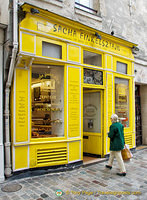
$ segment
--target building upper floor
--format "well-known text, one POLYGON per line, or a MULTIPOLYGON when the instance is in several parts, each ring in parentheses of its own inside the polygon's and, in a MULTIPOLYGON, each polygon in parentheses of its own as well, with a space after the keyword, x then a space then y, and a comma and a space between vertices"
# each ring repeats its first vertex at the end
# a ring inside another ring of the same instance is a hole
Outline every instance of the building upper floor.
POLYGON ((24 0, 18 0, 19 4, 21 5, 25 2, 47 10, 78 22, 96 29, 101 30, 107 33, 121 38, 132 42, 138 44, 139 50, 136 56, 143 60, 147 60, 147 51, 146 47, 147 43, 146 35, 147 29, 147 24, 146 20, 147 14, 147 3, 143 0, 138 1, 134 0, 126 0, 122 1, 118 0, 117 1, 95 0, 24 0))
POLYGON ((8 10, 9 6, 9 0, 0 0, 0 27, 5 28, 6 25, 8 25, 8 18, 9 14, 8 10))

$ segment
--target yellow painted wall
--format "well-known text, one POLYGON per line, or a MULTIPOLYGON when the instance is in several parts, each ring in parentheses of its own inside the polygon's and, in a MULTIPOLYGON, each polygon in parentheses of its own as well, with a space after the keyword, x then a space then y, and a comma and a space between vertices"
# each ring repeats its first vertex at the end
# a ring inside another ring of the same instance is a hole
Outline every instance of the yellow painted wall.
POLYGON ((35 54, 35 50, 37 50, 35 48, 36 44, 36 40, 34 39, 36 39, 35 35, 25 32, 21 32, 21 46, 20 44, 21 49, 19 50, 26 52, 32 53, 35 54))
POLYGON ((13 162, 15 162, 14 167, 13 165, 13 169, 15 166, 15 170, 28 168, 29 165, 28 164, 29 156, 28 158, 29 154, 28 153, 29 149, 28 151, 28 146, 17 146, 19 147, 14 147, 14 152, 15 152, 14 154, 15 158, 13 158, 13 162))
MULTIPOLYGON (((16 69, 14 95, 14 108, 12 109, 13 115, 12 119, 16 118, 15 125, 15 133, 13 128, 14 142, 16 146, 13 156, 14 166, 14 171, 22 168, 26 168, 29 166, 30 168, 66 164, 78 160, 83 159, 83 148, 87 148, 87 153, 98 154, 104 157, 109 151, 109 146, 110 142, 107 133, 111 124, 110 117, 115 111, 115 92, 114 83, 115 77, 125 78, 129 80, 129 85, 130 89, 129 93, 130 99, 129 103, 130 109, 130 127, 125 128, 125 138, 130 147, 135 147, 135 130, 134 89, 133 73, 132 64, 133 56, 130 47, 132 44, 106 34, 101 33, 102 35, 102 40, 97 39, 94 35, 93 30, 84 26, 75 23, 74 25, 68 20, 48 12, 48 16, 44 10, 44 17, 38 16, 34 16, 29 13, 26 16, 21 22, 19 27, 20 33, 19 43, 20 45, 19 53, 23 58, 21 65, 22 67, 24 62, 29 68, 30 55, 35 54, 35 63, 47 64, 64 65, 64 77, 64 127, 64 137, 60 138, 32 139, 30 138, 31 126, 29 131, 28 128, 28 119, 32 117, 28 115, 28 106, 30 101, 28 92, 30 88, 28 76, 28 70, 22 68, 16 69), (102 120, 102 129, 100 134, 94 134, 86 133, 88 137, 88 140, 85 139, 83 144, 83 87, 92 88, 96 88, 103 91, 102 108, 103 111, 101 116, 102 120), (92 85, 83 83, 83 68, 85 67, 103 71, 104 78, 103 81, 103 85, 92 85), (62 59, 49 58, 42 55, 42 41, 62 46, 62 59), (102 67, 90 66, 83 64, 83 49, 102 54, 102 67), (128 67, 127 75, 123 75, 116 72, 116 65, 117 61, 127 63, 128 67), (26 146, 21 146, 24 141, 26 146), (21 155, 23 155, 23 159, 20 161, 21 155)), ((30 12, 29 4, 22 7, 25 12, 30 12)), ((31 71, 29 75, 31 76, 31 71)))
POLYGON ((68 66, 68 136, 69 138, 74 137, 80 137, 80 120, 81 122, 80 115, 80 111, 81 113, 80 106, 81 108, 80 101, 80 89, 81 85, 80 84, 80 76, 81 76, 80 72, 80 68, 70 66, 69 68, 68 66))
POLYGON ((68 150, 69 154, 69 160, 67 161, 72 162, 77 160, 81 160, 81 149, 82 151, 81 146, 81 141, 75 141, 77 142, 72 141, 74 142, 69 142, 68 144, 69 152, 68 150))
POLYGON ((68 45, 67 49, 68 47, 68 56, 67 60, 80 63, 81 61, 81 48, 77 46, 73 45, 68 45))

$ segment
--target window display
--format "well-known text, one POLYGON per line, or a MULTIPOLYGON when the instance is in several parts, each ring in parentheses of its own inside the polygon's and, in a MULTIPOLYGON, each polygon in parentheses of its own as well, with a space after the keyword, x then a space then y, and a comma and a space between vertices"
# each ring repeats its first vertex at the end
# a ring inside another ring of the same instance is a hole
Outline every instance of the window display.
POLYGON ((58 137, 64 136, 64 82, 64 67, 60 66, 49 66, 33 65, 32 70, 32 82, 31 86, 32 100, 32 138, 58 137))
POLYGON ((120 121, 124 126, 124 127, 128 127, 129 125, 129 81, 125 79, 119 78, 115 78, 115 112, 118 116, 120 121))

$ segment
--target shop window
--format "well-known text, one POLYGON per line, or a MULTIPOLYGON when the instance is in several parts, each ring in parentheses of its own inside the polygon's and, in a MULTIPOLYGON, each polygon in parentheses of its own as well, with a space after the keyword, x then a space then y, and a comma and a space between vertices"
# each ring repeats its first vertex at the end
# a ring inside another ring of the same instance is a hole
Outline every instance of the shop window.
POLYGON ((92 65, 102 67, 102 55, 100 54, 94 53, 89 51, 85 51, 84 49, 83 54, 83 60, 84 64, 92 65))
POLYGON ((98 1, 96 0, 75 0, 75 7, 85 11, 93 14, 97 14, 97 10, 94 8, 97 8, 98 1))
POLYGON ((127 74, 127 64, 120 62, 117 61, 117 67, 116 71, 124 74, 127 74))
POLYGON ((46 42, 42 42, 42 55, 48 57, 62 59, 62 46, 46 42))
POLYGON ((60 66, 46 66, 34 65, 32 68, 32 81, 31 85, 32 103, 32 138, 37 138, 56 137, 60 137, 64 136, 64 123, 63 125, 64 119, 64 67, 60 66))
POLYGON ((101 71, 88 69, 84 68, 84 83, 91 84, 99 85, 103 85, 103 72, 101 71))
POLYGON ((129 81, 125 79, 119 78, 115 78, 115 112, 118 116, 120 121, 124 126, 125 127, 129 127, 129 81))

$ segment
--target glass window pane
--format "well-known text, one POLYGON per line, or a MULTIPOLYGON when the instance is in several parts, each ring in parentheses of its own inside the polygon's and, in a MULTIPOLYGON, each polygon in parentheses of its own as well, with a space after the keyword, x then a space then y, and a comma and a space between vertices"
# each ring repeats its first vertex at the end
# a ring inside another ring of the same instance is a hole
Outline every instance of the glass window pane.
POLYGON ((59 137, 64 136, 64 82, 64 67, 60 66, 40 66, 34 65, 32 68, 32 82, 31 86, 32 102, 32 138, 59 137))
POLYGON ((129 81, 125 79, 117 78, 115 78, 115 112, 118 116, 120 121, 124 126, 125 127, 129 127, 129 81))
POLYGON ((87 51, 84 50, 83 53, 83 63, 85 64, 97 66, 102 67, 102 56, 99 54, 87 51))
POLYGON ((92 132, 101 133, 101 96, 100 92, 97 91, 93 89, 84 89, 83 98, 83 131, 86 132, 92 132))
POLYGON ((42 55, 45 56, 55 58, 62 59, 62 46, 50 43, 44 42, 42 42, 42 55))
POLYGON ((88 7, 90 7, 90 0, 76 0, 75 2, 79 3, 88 7))
POLYGON ((115 71, 120 72, 126 74, 127 74, 127 64, 121 62, 117 62, 117 70, 115 71))
POLYGON ((101 71, 93 70, 84 68, 84 83, 90 84, 103 85, 103 72, 101 71))

